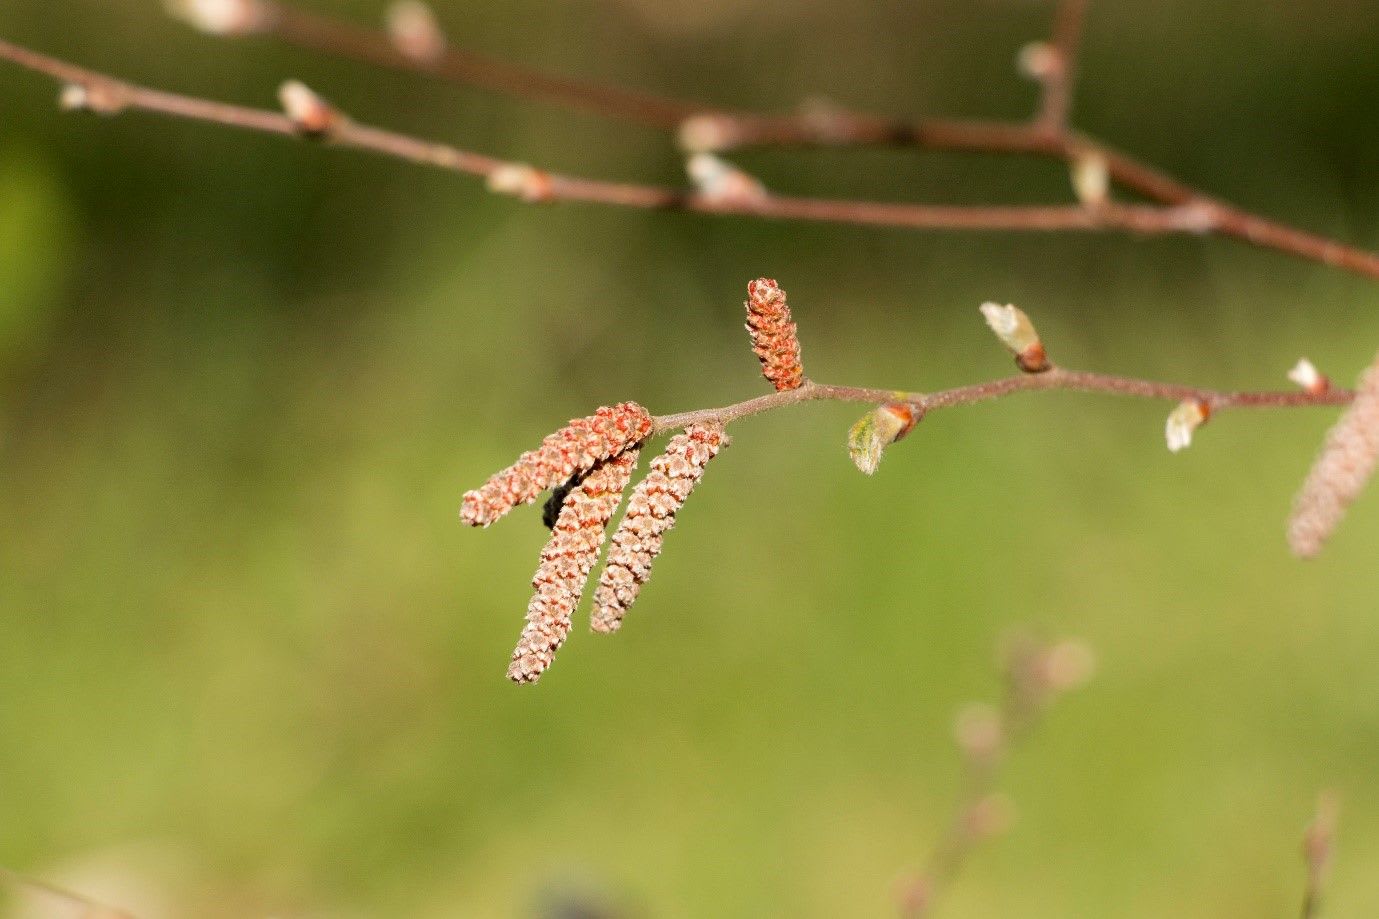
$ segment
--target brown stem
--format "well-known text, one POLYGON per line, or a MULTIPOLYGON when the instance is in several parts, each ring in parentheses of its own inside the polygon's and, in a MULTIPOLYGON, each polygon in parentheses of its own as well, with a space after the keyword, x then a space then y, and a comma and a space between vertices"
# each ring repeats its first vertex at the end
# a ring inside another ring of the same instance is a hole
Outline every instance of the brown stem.
POLYGON ((1037 118, 1039 124, 1050 131, 1064 132, 1068 125, 1079 60, 1079 54, 1089 0, 1060 0, 1056 10, 1054 28, 1050 45, 1054 53, 1055 68, 1045 81, 1040 114, 1037 118))
MULTIPOLYGON (((1112 205, 1095 209, 1076 206, 955 206, 767 196, 763 198, 725 198, 695 194, 671 187, 614 182, 546 173, 518 164, 341 118, 334 120, 321 142, 372 152, 411 162, 496 181, 500 174, 517 170, 525 179, 524 187, 510 190, 532 200, 586 202, 637 208, 907 228, 1008 231, 1093 231, 1116 230, 1145 234, 1200 232, 1201 215, 1190 210, 1140 205, 1112 205)), ((139 110, 283 136, 303 136, 293 121, 283 114, 169 93, 129 83, 0 40, 0 58, 84 89, 102 100, 102 111, 109 114, 125 110, 139 110)))
MULTIPOLYGON (((998 231, 1120 231, 1140 234, 1219 233, 1379 278, 1379 255, 1363 252, 1218 205, 1206 198, 1187 198, 1173 193, 1173 186, 1149 170, 1131 169, 1131 174, 1184 203, 1173 206, 1110 204, 1102 206, 957 206, 789 197, 731 198, 708 196, 670 187, 616 182, 546 173, 500 159, 339 118, 321 141, 491 180, 507 170, 523 169, 529 181, 518 193, 531 200, 584 202, 626 207, 901 228, 998 231)), ((294 122, 284 114, 170 93, 133 84, 0 40, 0 58, 68 84, 80 85, 102 100, 102 111, 139 110, 282 136, 302 136, 294 122)), ((995 131, 1009 146, 1032 145, 1029 134, 995 131)))
POLYGON ((632 122, 663 130, 673 130, 688 117, 713 109, 712 107, 614 86, 562 77, 465 50, 448 48, 434 60, 424 60, 402 53, 384 33, 349 22, 262 0, 264 30, 294 45, 394 69, 414 71, 503 94, 544 101, 614 119, 632 122))
POLYGON ((1347 405, 1355 396, 1351 390, 1334 388, 1315 393, 1298 390, 1278 391, 1225 391, 1096 373, 1073 371, 1055 367, 1044 373, 1007 377, 929 393, 820 384, 809 380, 800 388, 761 396, 726 406, 661 416, 654 419, 654 430, 659 433, 682 429, 690 425, 714 422, 722 424, 807 401, 835 401, 869 403, 908 402, 922 413, 989 401, 1022 392, 1064 390, 1166 401, 1198 400, 1207 404, 1213 412, 1235 408, 1280 408, 1347 405))
POLYGON ((714 149, 720 152, 751 147, 888 145, 957 151, 1034 155, 1071 162, 1079 156, 1096 155, 1106 162, 1111 180, 1158 203, 1187 208, 1173 216, 1156 215, 1153 220, 1124 210, 1094 217, 1061 208, 1013 215, 1000 209, 973 208, 957 214, 946 208, 779 199, 765 205, 703 201, 670 190, 562 180, 561 198, 718 213, 906 227, 1000 230, 1120 229, 1141 232, 1187 231, 1217 234, 1379 280, 1379 254, 1292 228, 1219 201, 1099 141, 1071 130, 1068 123, 1088 0, 1059 0, 1050 45, 1058 64, 1045 83, 1038 116, 1030 123, 932 119, 915 122, 848 111, 774 116, 740 111, 558 76, 462 50, 450 49, 432 62, 400 52, 384 33, 266 0, 261 0, 263 30, 294 44, 387 67, 413 71, 664 130, 682 129, 690 121, 706 120, 714 149))

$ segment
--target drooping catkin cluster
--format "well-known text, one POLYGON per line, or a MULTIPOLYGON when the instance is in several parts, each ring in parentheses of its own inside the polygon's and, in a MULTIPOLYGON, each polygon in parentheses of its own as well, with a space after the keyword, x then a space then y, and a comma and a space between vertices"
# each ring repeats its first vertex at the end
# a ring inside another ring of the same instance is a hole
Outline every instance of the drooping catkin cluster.
POLYGON ((529 604, 526 624, 512 657, 507 677, 518 683, 534 682, 551 665, 555 653, 569 636, 573 612, 582 598, 589 576, 597 560, 605 538, 606 529, 635 468, 639 449, 635 446, 595 467, 565 496, 532 583, 535 592, 529 604))
POLYGON ((672 439, 663 454, 652 460, 649 474, 634 490, 624 517, 612 540, 607 562, 596 591, 592 627, 597 632, 610 633, 619 630, 624 615, 650 574, 652 563, 662 550, 664 534, 674 526, 677 514, 703 475, 706 465, 729 441, 720 425, 693 425, 672 439))
POLYGON ((1349 506, 1361 492, 1372 475, 1379 460, 1379 355, 1361 379, 1353 402, 1328 434, 1321 452, 1296 499, 1287 530, 1288 541, 1294 553, 1303 557, 1315 556, 1342 520, 1349 506))
POLYGON ((748 283, 747 318, 746 327, 750 334, 754 351, 761 363, 763 375, 779 392, 799 388, 804 382, 800 344, 785 294, 773 279, 761 278, 748 283))
POLYGON ((465 493, 460 514, 462 521, 473 526, 489 526, 519 504, 530 503, 545 491, 559 486, 646 439, 652 431, 652 417, 646 409, 634 402, 625 402, 599 408, 594 415, 573 420, 565 427, 547 436, 537 449, 523 453, 513 465, 495 474, 480 488, 465 493))

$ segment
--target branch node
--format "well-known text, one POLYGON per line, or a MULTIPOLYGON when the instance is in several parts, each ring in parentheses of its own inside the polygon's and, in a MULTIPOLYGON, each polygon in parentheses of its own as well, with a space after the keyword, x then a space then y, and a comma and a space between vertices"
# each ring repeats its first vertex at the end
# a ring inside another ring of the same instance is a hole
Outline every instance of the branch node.
POLYGON ((128 105, 126 97, 121 85, 114 82, 90 81, 66 83, 61 89, 58 103, 61 110, 69 112, 87 112, 105 116, 113 116, 125 111, 128 105))
POLYGON ((259 0, 167 0, 165 6, 169 14, 206 34, 220 36, 242 36, 267 31, 273 24, 275 18, 271 9, 259 0))
POLYGON ((686 171, 700 196, 709 201, 721 203, 760 203, 768 199, 769 195, 765 186, 760 180, 714 154, 701 152, 691 155, 686 162, 686 171))
POLYGON ((323 139, 335 132, 344 124, 345 118, 337 109, 300 81, 290 80, 280 86, 278 95, 283 110, 299 133, 308 137, 323 139))
POLYGON ((400 53, 416 63, 425 66, 433 66, 444 58, 447 48, 447 39, 430 6, 420 0, 399 0, 389 7, 386 18, 387 31, 394 46, 400 53))
POLYGON ((515 197, 527 203, 538 203, 550 201, 554 196, 553 182, 550 174, 524 163, 503 163, 492 170, 486 178, 486 187, 491 192, 515 197))

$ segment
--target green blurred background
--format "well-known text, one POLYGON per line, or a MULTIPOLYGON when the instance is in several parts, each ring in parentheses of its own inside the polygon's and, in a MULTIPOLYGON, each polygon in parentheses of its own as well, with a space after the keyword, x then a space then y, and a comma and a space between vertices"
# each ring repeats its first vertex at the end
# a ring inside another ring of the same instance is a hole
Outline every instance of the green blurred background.
MULTIPOLYGON (((670 538, 656 575, 616 639, 578 631, 542 684, 519 689, 502 678, 544 532, 530 508, 481 533, 456 522, 459 496, 566 419, 626 397, 662 412, 720 404, 764 391, 740 325, 744 282, 771 274, 790 292, 811 376, 828 382, 938 389, 1010 370, 975 309, 986 298, 1021 304, 1065 365, 1229 387, 1275 387, 1300 354, 1348 381, 1379 345, 1379 289, 1370 281, 1218 239, 919 233, 511 203, 467 180, 390 161, 150 117, 59 116, 49 81, 0 67, 0 863, 159 916, 552 917, 552 901, 590 897, 632 917, 882 916, 946 822, 958 779, 952 711, 998 690, 992 647, 1011 626, 1086 638, 1098 651, 1098 678, 1060 705, 1007 773, 1019 821, 976 858, 941 910, 945 917, 1280 917, 1296 915, 1303 885, 1299 841, 1319 788, 1337 788, 1345 805, 1329 915, 1379 915, 1379 496, 1363 499, 1325 557, 1306 565, 1287 556, 1281 523, 1332 411, 1224 415, 1177 457, 1163 449, 1164 406, 1053 393, 936 415, 889 454, 874 480, 856 474, 840 445, 857 407, 812 405, 742 423, 670 538)), ((1362 246, 1379 247, 1379 6, 1359 0, 1100 1, 1093 4, 1076 118, 1083 127, 1237 203, 1362 246)), ((855 6, 809 0, 438 0, 435 9, 456 43, 551 69, 750 108, 783 109, 812 94, 878 112, 1024 117, 1036 93, 1012 72, 1017 48, 1047 33, 1050 4, 1028 0, 884 0, 855 6)), ((495 154, 602 177, 681 182, 682 166, 668 140, 652 132, 289 50, 265 40, 216 41, 167 20, 155 0, 5 0, 0 36, 159 86, 270 107, 279 81, 299 76, 357 116, 495 154)), ((780 192, 973 203, 1068 200, 1065 171, 1053 164, 908 152, 767 152, 738 159, 780 192)), ((382 0, 311 0, 315 10, 377 22, 382 0)))

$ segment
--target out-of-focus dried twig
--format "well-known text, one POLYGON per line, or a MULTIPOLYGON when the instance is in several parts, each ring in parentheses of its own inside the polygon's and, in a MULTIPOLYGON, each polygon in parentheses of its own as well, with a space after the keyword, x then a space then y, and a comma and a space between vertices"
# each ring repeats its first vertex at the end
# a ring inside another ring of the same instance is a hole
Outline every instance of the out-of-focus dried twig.
POLYGON ((16 890, 43 897, 52 901, 61 903, 78 911, 81 919, 137 919, 133 914, 125 910, 99 901, 51 883, 30 877, 5 867, 0 867, 0 880, 8 884, 16 890))
POLYGON ((1301 914, 1302 919, 1316 919, 1321 915, 1323 894, 1329 874, 1334 851, 1340 804, 1336 792, 1327 791, 1319 795, 1315 816, 1305 831, 1303 845, 1303 853, 1307 869, 1305 890, 1301 914))
MULTIPOLYGON (((1074 213, 1003 213, 1003 208, 972 208, 973 213, 909 213, 916 206, 851 203, 773 198, 717 202, 728 207, 703 207, 653 196, 658 202, 637 205, 804 220, 833 220, 861 224, 956 229, 1027 230, 1119 229, 1140 232, 1216 233, 1379 280, 1379 255, 1287 226, 1223 202, 1071 127, 1069 119, 1089 0, 1057 0, 1050 40, 1031 44, 1022 55, 1026 72, 1042 87, 1035 114, 1029 121, 1000 122, 958 119, 905 120, 819 106, 784 115, 760 114, 558 76, 444 45, 429 56, 411 53, 391 34, 267 0, 213 0, 243 7, 235 19, 243 27, 211 29, 221 34, 269 33, 299 46, 393 68, 412 70, 522 98, 544 101, 619 120, 677 132, 683 146, 692 152, 721 152, 752 147, 883 145, 987 153, 1032 155, 1062 160, 1085 178, 1087 165, 1094 162, 1109 180, 1158 204, 1166 211, 1149 220, 1109 201, 1086 201, 1069 211, 1103 211, 1101 220, 1078 219, 1074 213)), ((564 193, 558 189, 554 197, 627 203, 564 193)), ((195 6, 198 0, 177 0, 195 6)), ((556 184, 577 182, 567 177, 556 184)))
POLYGON ((1075 638, 1046 645, 1026 635, 1016 635, 1007 642, 1003 655, 1004 690, 999 704, 972 703, 960 709, 954 725, 963 768, 963 788, 952 820, 935 845, 921 874, 905 883, 900 893, 900 910, 905 919, 916 919, 928 915, 982 842, 1005 831, 1014 819, 1014 806, 997 788, 1001 767, 1012 752, 1038 726, 1047 708, 1062 694, 1083 684, 1092 674, 1096 661, 1089 646, 1075 638))

